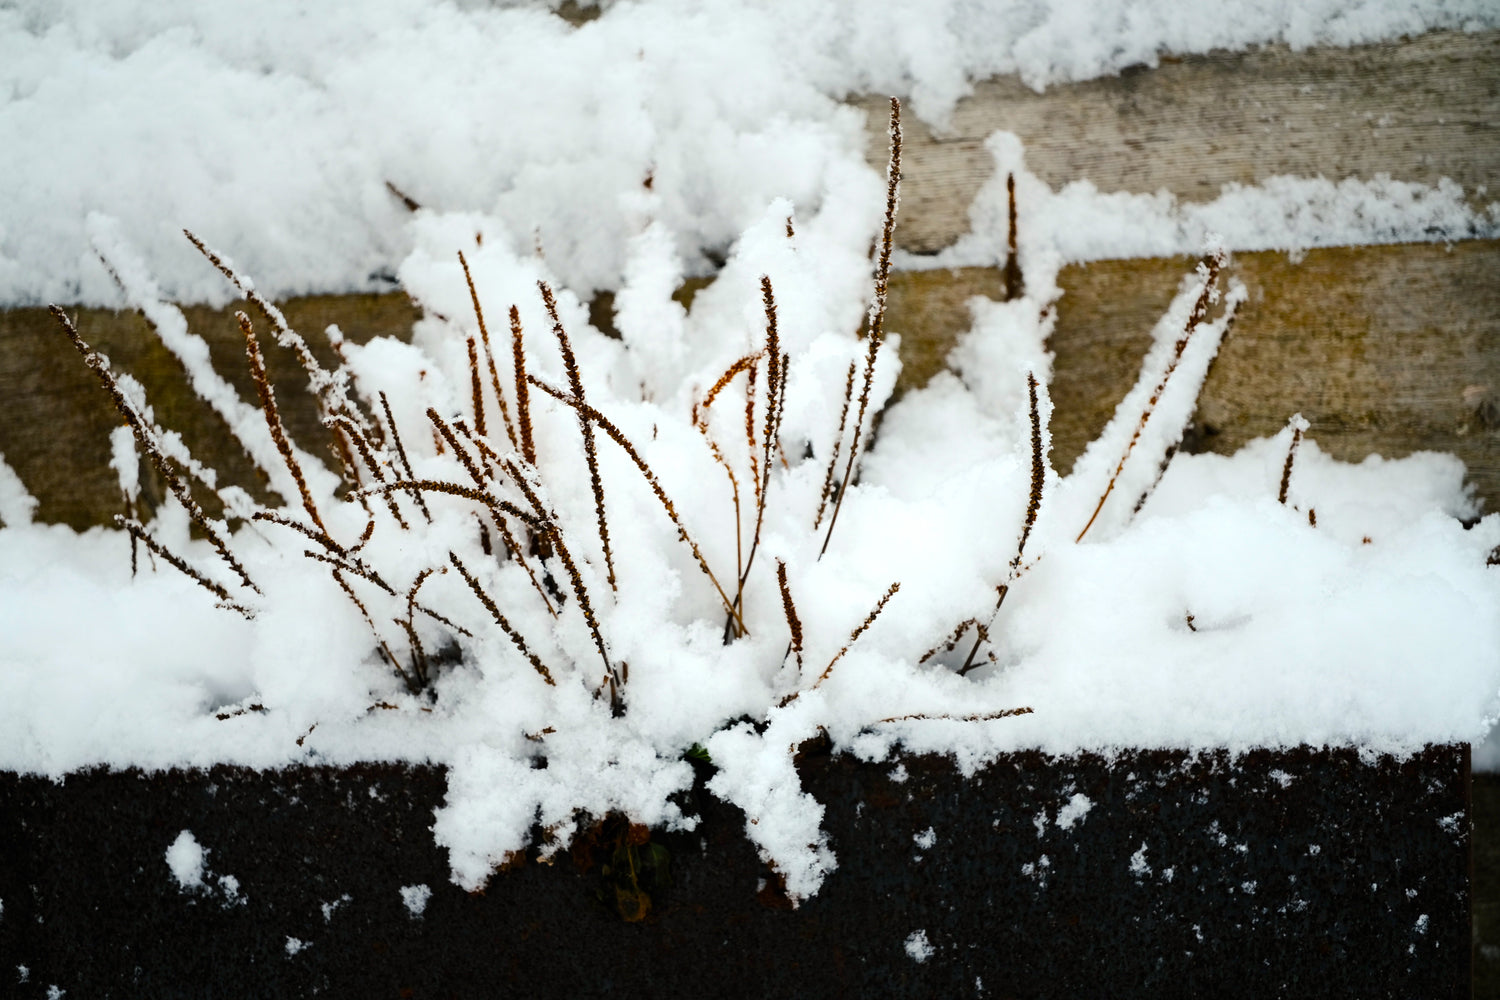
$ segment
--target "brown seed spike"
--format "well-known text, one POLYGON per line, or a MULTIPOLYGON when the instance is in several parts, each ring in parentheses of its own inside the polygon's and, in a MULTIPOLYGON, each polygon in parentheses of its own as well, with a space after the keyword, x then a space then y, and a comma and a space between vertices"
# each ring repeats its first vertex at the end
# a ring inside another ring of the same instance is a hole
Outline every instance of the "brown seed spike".
POLYGON ((1153 413, 1157 403, 1182 357, 1192 336, 1206 317, 1209 306, 1216 299, 1218 278, 1225 263, 1225 256, 1219 251, 1206 256, 1201 265, 1205 283, 1185 325, 1183 334, 1175 343, 1173 352, 1157 386, 1143 409, 1133 433, 1112 475, 1091 516, 1075 540, 1079 543, 1091 528, 1116 484, 1117 480, 1153 413))
POLYGON ((269 431, 286 467, 298 486, 304 508, 313 524, 326 535, 327 530, 321 519, 306 482, 304 475, 285 432, 276 403, 273 390, 269 383, 259 345, 248 316, 242 311, 237 311, 235 315, 246 341, 246 351, 252 376, 255 382, 269 431))
POLYGON ((874 370, 884 334, 883 324, 887 298, 895 219, 899 204, 899 191, 901 168, 902 132, 899 100, 892 97, 889 127, 890 151, 887 180, 888 184, 886 209, 879 257, 876 270, 875 293, 869 314, 868 348, 853 435, 844 473, 820 555, 826 552, 858 459, 861 434, 874 378, 874 370))
POLYGON ((522 328, 518 308, 513 304, 508 312, 512 336, 514 375, 516 384, 517 414, 521 454, 528 465, 535 466, 537 458, 535 449, 529 403, 529 393, 525 362, 522 328))
POLYGON ((484 592, 477 579, 472 575, 454 552, 450 551, 450 560, 477 598, 501 627, 516 648, 528 661, 549 686, 555 686, 555 682, 550 671, 530 649, 520 635, 499 610, 493 599, 484 592))
POLYGON ((1015 176, 1010 172, 1007 176, 1008 217, 1007 258, 1003 273, 1006 301, 1010 301, 1021 297, 1024 293, 1024 282, 1018 258, 1018 235, 1015 176))
POLYGON ((178 474, 174 463, 162 450, 157 440, 155 426, 148 426, 146 421, 125 396, 111 372, 108 358, 96 351, 84 341, 65 311, 54 304, 48 308, 113 402, 116 408, 172 494, 187 512, 192 523, 200 529, 209 540, 222 560, 235 572, 244 586, 259 593, 258 589, 230 550, 227 543, 194 499, 189 488, 178 474))
POLYGON ((799 676, 803 667, 803 629, 789 589, 785 562, 777 559, 777 578, 783 604, 783 608, 791 636, 790 651, 795 654, 799 676))
MULTIPOLYGON (((617 590, 616 577, 612 558, 603 488, 592 427, 586 415, 580 412, 578 417, 596 510, 597 528, 606 568, 606 577, 611 590, 617 590)), ((543 280, 538 285, 546 310, 553 323, 553 331, 557 340, 572 394, 580 403, 586 400, 575 356, 560 318, 551 289, 543 280)))
POLYGON ((1278 493, 1278 502, 1283 505, 1287 503, 1288 492, 1296 454, 1303 434, 1303 423, 1299 415, 1291 420, 1292 436, 1283 468, 1278 493))

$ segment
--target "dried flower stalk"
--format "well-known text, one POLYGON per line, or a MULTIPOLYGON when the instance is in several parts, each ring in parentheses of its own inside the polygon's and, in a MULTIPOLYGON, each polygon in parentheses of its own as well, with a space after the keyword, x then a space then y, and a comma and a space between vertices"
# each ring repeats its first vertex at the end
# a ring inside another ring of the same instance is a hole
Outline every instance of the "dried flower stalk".
POLYGON ((868 347, 853 435, 842 480, 820 554, 826 552, 859 455, 860 440, 873 382, 875 365, 884 336, 884 317, 887 297, 895 218, 898 211, 902 138, 899 100, 893 97, 889 124, 890 148, 887 177, 887 202, 875 282, 875 294, 869 314, 868 347))
POLYGON ((789 588, 785 563, 778 558, 777 563, 777 578, 782 600, 784 613, 790 632, 790 641, 789 652, 795 654, 799 678, 803 668, 803 629, 789 588))
POLYGON ((520 440, 520 449, 522 456, 528 465, 535 466, 537 458, 535 448, 529 402, 529 397, 523 340, 523 332, 518 309, 513 304, 508 312, 512 335, 513 361, 517 403, 517 418, 520 440))
POLYGON ((289 472, 298 486, 304 509, 313 523, 321 532, 327 532, 307 485, 305 477, 285 432, 274 397, 274 392, 269 383, 259 345, 248 316, 242 311, 237 311, 235 315, 246 341, 246 353, 270 434, 289 472))
POLYGON ((1143 409, 1133 433, 1093 513, 1075 540, 1079 543, 1092 526, 1114 488, 1125 464, 1141 436, 1187 347, 1191 338, 1206 317, 1208 309, 1215 296, 1219 276, 1226 259, 1221 252, 1215 252, 1204 258, 1201 266, 1205 276, 1204 285, 1195 303, 1182 335, 1176 342, 1171 356, 1159 382, 1143 409))
POLYGON ((143 417, 128 400, 110 372, 108 359, 85 342, 65 312, 53 304, 49 309, 87 365, 94 373, 172 494, 187 512, 191 521, 204 533, 220 557, 236 574, 244 586, 256 592, 260 592, 228 546, 224 539, 194 499, 189 489, 177 473, 173 462, 161 449, 143 417))
MULTIPOLYGON (((395 421, 385 391, 380 391, 379 397, 396 451, 407 480, 411 480, 415 478, 395 421)), ((427 522, 431 523, 431 514, 419 492, 413 492, 412 494, 419 508, 422 512, 427 522)))
MULTIPOLYGON (((592 427, 589 420, 580 411, 579 422, 595 505, 597 528, 605 563, 607 581, 612 591, 617 589, 617 585, 610 544, 605 502, 592 427)), ((560 318, 551 289, 543 280, 538 285, 546 309, 553 324, 553 333, 557 339, 572 395, 581 402, 586 400, 575 356, 560 318)))
POLYGON ((527 645, 522 637, 511 625, 488 594, 484 592, 477 579, 468 570, 454 552, 450 551, 450 560, 477 598, 501 627, 517 649, 528 661, 549 686, 555 686, 555 682, 550 671, 527 645))
POLYGON ((704 558, 698 544, 692 538, 677 513, 675 506, 653 472, 626 436, 608 418, 585 402, 573 398, 533 376, 527 376, 530 383, 562 402, 573 407, 602 429, 631 459, 643 476, 679 533, 679 538, 688 545, 695 559, 718 593, 726 609, 735 619, 742 635, 749 635, 748 630, 733 603, 725 592, 704 558))

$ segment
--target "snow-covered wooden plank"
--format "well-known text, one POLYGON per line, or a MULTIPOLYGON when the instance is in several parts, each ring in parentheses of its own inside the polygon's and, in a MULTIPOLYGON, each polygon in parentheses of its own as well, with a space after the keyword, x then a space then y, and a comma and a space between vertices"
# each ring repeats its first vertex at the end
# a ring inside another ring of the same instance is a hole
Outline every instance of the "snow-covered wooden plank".
MULTIPOLYGON (((1371 179, 1380 174, 1433 186, 1446 176, 1473 193, 1480 185, 1500 193, 1500 32, 1435 32, 1411 39, 1349 48, 1317 48, 1296 52, 1281 44, 1246 52, 1164 59, 1154 70, 1143 67, 1098 80, 1055 86, 1039 94, 1009 76, 982 82, 955 108, 949 128, 937 131, 906 115, 900 244, 913 252, 936 252, 969 229, 967 208, 995 166, 983 143, 996 129, 1014 132, 1025 143, 1027 166, 1055 188, 1085 177, 1103 191, 1153 192, 1164 189, 1184 200, 1210 201, 1229 183, 1254 184, 1277 175, 1371 179)), ((867 111, 869 162, 883 167, 887 150, 885 98, 873 96, 854 102, 867 111)))
MULTIPOLYGON (((1274 434, 1298 410, 1312 421, 1311 436, 1338 458, 1357 460, 1372 452, 1393 457, 1424 449, 1451 451, 1463 458, 1489 510, 1500 507, 1500 282, 1500 241, 1312 249, 1297 263, 1275 252, 1238 254, 1234 271, 1252 290, 1205 387, 1189 447, 1230 453, 1255 436, 1274 434)), ((44 310, 0 311, 0 393, 8 411, 0 426, 0 451, 41 503, 38 518, 82 526, 106 521, 119 507, 105 439, 116 418, 102 394, 44 310)), ((1099 262, 1063 269, 1055 350, 1053 463, 1064 472, 1106 421, 1134 379, 1152 327, 1192 263, 1187 257, 1099 262)), ((183 431, 191 447, 237 481, 256 482, 247 460, 229 447, 217 417, 192 396, 174 362, 133 314, 79 309, 80 331, 145 382, 163 424, 183 431)), ((999 270, 974 268, 897 273, 891 283, 888 328, 902 336, 902 390, 922 385, 943 366, 955 340, 970 324, 967 302, 972 295, 1003 296, 999 270)), ((285 307, 294 325, 311 333, 334 321, 356 342, 377 335, 406 336, 415 313, 403 295, 293 299, 285 307)), ((251 399, 238 332, 228 314, 189 306, 188 321, 210 344, 226 375, 251 399)), ((322 441, 303 392, 282 393, 284 415, 295 439, 322 441)), ((272 351, 273 378, 289 387, 300 386, 300 373, 272 351)))
MULTIPOLYGON (((1274 434, 1298 411, 1312 421, 1311 437, 1337 458, 1356 461, 1371 453, 1393 458, 1421 450, 1451 451, 1464 460, 1488 510, 1500 507, 1500 282, 1500 241, 1466 241, 1452 245, 1424 244, 1313 249, 1297 262, 1278 252, 1238 253, 1232 270, 1251 290, 1207 380, 1187 443, 1190 450, 1231 453, 1253 438, 1274 434)), ((1053 463, 1063 473, 1104 425, 1134 381, 1153 326, 1194 261, 1187 257, 1095 262, 1063 269, 1056 330, 1050 344, 1056 356, 1053 384, 1053 463)), ((902 335, 902 389, 921 385, 936 372, 969 320, 966 299, 975 293, 1000 298, 1002 283, 997 268, 903 273, 893 278, 887 327, 902 335)))

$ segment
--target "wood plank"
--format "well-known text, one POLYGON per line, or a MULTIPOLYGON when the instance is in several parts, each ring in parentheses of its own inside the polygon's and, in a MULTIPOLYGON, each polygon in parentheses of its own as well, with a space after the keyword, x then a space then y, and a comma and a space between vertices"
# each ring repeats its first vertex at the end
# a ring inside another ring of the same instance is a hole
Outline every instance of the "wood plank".
MULTIPOLYGON (((897 236, 902 248, 935 253, 968 230, 967 208, 994 168, 983 141, 996 130, 1014 131, 1025 143, 1028 167, 1055 188, 1086 177, 1101 190, 1149 193, 1164 189, 1187 201, 1210 201, 1226 183, 1255 184, 1275 175, 1372 179, 1376 174, 1431 185, 1448 176, 1472 194, 1479 185, 1500 196, 1500 31, 1478 33, 1436 32, 1413 39, 1344 49, 1318 48, 1295 52, 1280 44, 1245 52, 1166 58, 1157 69, 1136 68, 1108 78, 1054 87, 1039 95, 1013 77, 983 81, 954 111, 950 128, 939 133, 907 115, 903 161, 903 213, 897 236)), ((868 160, 883 169, 886 158, 886 99, 869 96, 853 103, 867 111, 868 160)))
MULTIPOLYGON (((120 421, 107 397, 46 309, 0 310, 0 399, 5 401, 6 418, 0 422, 0 452, 38 501, 37 519, 81 528, 106 523, 123 508, 114 472, 110 470, 108 434, 120 421)), ((263 478, 234 442, 222 420, 194 395, 180 366, 136 312, 70 308, 82 338, 109 356, 116 369, 131 373, 144 384, 160 425, 180 432, 197 457, 220 470, 226 481, 242 485, 264 499, 263 478)), ((351 341, 362 343, 380 334, 407 338, 418 313, 403 293, 300 297, 282 304, 291 325, 303 332, 324 364, 333 364, 332 352, 320 332, 336 322, 351 341)), ((256 398, 246 363, 243 339, 230 309, 219 310, 200 306, 183 308, 191 329, 207 340, 217 368, 248 401, 256 398)), ((292 438, 301 442, 322 442, 326 437, 307 393, 282 389, 277 400, 292 438)), ((267 364, 273 383, 287 388, 305 385, 305 377, 288 353, 266 343, 267 364)), ((142 496, 149 508, 162 498, 162 486, 149 470, 142 478, 142 496)))
MULTIPOLYGON (((1204 387, 1186 449, 1230 454, 1252 438, 1274 434, 1299 410, 1312 422, 1311 436, 1332 456, 1353 462, 1373 453, 1395 458, 1420 450, 1450 451, 1462 458, 1488 510, 1500 509, 1500 280, 1500 241, 1468 241, 1448 247, 1432 244, 1314 249, 1297 262, 1278 252, 1236 254, 1233 271, 1251 291, 1204 387)), ((1100 262, 1064 268, 1053 349, 1053 464, 1066 473, 1133 384, 1152 329, 1194 261, 1188 257, 1100 262)), ((964 301, 974 290, 998 298, 1001 281, 996 269, 898 273, 892 281, 887 327, 903 336, 902 353, 916 361, 902 373, 903 390, 924 383, 970 323, 964 301)))
MULTIPOLYGON (((1463 458, 1488 509, 1500 509, 1500 281, 1500 241, 1471 241, 1448 247, 1430 244, 1311 250, 1297 263, 1275 252, 1238 254, 1234 271, 1252 290, 1208 380, 1186 447, 1229 454, 1253 437, 1273 434, 1298 410, 1312 421, 1312 436, 1335 457, 1353 461, 1375 452, 1392 458, 1423 449, 1451 451, 1463 458)), ((79 527, 106 522, 120 508, 106 442, 116 416, 49 316, 41 310, 0 311, 0 398, 7 400, 7 418, 0 422, 0 451, 42 503, 38 517, 79 527)), ((1067 267, 1054 338, 1054 465, 1065 472, 1103 425, 1134 379, 1151 330, 1192 261, 1176 258, 1101 262, 1067 267)), ((196 453, 220 467, 228 480, 256 488, 259 477, 229 441, 220 420, 192 395, 176 364, 134 314, 79 310, 81 332, 145 382, 163 424, 182 431, 196 453)), ((923 383, 942 367, 959 334, 969 327, 968 299, 975 294, 1002 297, 1002 279, 994 268, 897 273, 891 281, 888 328, 902 335, 902 392, 923 383)), ((336 321, 355 342, 377 335, 407 336, 416 312, 402 295, 301 298, 284 304, 293 323, 310 335, 336 321)), ((192 307, 188 321, 208 339, 222 370, 252 399, 238 332, 227 312, 192 307)), ((306 443, 324 440, 304 393, 285 390, 280 397, 292 434, 306 443)), ((286 387, 301 385, 301 376, 280 351, 272 351, 273 379, 286 387)))

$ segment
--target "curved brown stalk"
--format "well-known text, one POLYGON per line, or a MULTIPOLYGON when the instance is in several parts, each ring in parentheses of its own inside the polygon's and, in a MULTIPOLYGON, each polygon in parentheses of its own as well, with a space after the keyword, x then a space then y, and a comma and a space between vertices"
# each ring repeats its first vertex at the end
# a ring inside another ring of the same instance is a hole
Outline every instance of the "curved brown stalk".
POLYGON ((574 398, 532 376, 528 376, 528 382, 567 405, 572 406, 603 430, 630 458, 645 479, 669 518, 678 530, 680 540, 687 544, 699 566, 716 590, 726 610, 738 623, 741 635, 748 635, 749 631, 740 615, 707 563, 697 543, 692 538, 677 513, 674 505, 657 478, 630 441, 608 418, 588 404, 574 398))

